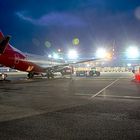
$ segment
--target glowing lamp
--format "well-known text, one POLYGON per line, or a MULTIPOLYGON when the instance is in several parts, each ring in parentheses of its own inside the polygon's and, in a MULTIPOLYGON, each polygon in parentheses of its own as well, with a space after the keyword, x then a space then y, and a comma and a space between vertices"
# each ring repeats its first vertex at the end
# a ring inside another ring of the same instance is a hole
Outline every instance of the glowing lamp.
POLYGON ((107 54, 106 50, 103 48, 99 48, 96 52, 96 57, 99 58, 105 58, 107 54))
POLYGON ((139 57, 140 56, 138 48, 134 46, 130 47, 126 50, 126 57, 130 59, 135 59, 139 57))
POLYGON ((78 54, 76 50, 70 50, 68 53, 68 58, 71 59, 77 59, 78 58, 78 54))

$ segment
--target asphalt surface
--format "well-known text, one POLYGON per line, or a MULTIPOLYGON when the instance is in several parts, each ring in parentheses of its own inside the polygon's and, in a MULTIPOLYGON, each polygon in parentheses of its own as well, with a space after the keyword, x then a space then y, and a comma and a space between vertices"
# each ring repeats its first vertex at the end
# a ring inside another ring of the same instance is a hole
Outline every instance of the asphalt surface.
POLYGON ((15 75, 9 76, 9 80, 4 82, 0 81, 0 140, 139 140, 140 138, 140 83, 134 81, 132 73, 101 73, 101 77, 86 77, 58 78, 49 80, 44 78, 42 79, 27 80, 25 75, 15 75))

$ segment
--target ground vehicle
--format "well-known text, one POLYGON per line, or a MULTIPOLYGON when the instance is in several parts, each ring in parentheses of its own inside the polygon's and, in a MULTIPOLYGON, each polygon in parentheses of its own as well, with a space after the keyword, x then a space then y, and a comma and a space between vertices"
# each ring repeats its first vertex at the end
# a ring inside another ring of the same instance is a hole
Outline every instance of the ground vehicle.
POLYGON ((100 76, 100 72, 95 70, 96 71, 92 70, 90 71, 89 72, 89 76, 95 76, 93 75, 100 76))
POLYGON ((100 76, 100 72, 95 69, 97 68, 91 68, 91 70, 87 71, 86 70, 76 71, 76 76, 92 76, 97 75, 95 76, 100 76))
POLYGON ((83 71, 85 70, 81 71, 83 70, 79 71, 76 71, 76 76, 87 76, 87 71, 83 71))
POLYGON ((73 67, 68 67, 70 66, 63 68, 61 71, 62 76, 67 75, 69 75, 73 74, 73 67))

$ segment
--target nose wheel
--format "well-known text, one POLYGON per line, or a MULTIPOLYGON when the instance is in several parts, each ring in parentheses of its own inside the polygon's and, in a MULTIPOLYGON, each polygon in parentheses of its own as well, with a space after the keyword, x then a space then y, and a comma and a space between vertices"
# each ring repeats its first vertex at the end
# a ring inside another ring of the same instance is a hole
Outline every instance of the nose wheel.
POLYGON ((1 73, 0 76, 1 76, 1 80, 6 80, 7 76, 7 74, 3 73, 1 73))

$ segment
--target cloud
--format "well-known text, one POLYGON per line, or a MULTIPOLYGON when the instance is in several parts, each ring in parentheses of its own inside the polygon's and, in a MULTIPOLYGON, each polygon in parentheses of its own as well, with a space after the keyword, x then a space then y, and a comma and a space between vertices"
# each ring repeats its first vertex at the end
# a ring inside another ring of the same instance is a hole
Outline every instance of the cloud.
POLYGON ((54 12, 47 14, 44 15, 37 19, 31 18, 33 17, 28 16, 26 12, 17 12, 16 15, 23 20, 27 21, 35 25, 46 26, 74 26, 79 27, 84 26, 86 25, 85 21, 80 18, 81 17, 73 16, 72 14, 64 13, 58 13, 54 12))
POLYGON ((25 14, 27 13, 25 12, 16 12, 16 15, 20 18, 22 19, 33 23, 35 21, 33 19, 29 17, 24 15, 25 14))

